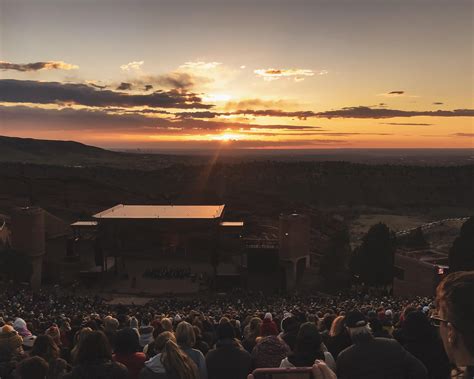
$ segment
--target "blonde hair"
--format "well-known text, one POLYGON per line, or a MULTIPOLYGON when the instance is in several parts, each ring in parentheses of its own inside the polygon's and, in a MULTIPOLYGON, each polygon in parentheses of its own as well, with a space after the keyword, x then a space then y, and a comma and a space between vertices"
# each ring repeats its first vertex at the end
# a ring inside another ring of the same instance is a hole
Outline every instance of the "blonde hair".
POLYGON ((198 379, 198 372, 196 364, 189 358, 187 354, 182 351, 173 339, 169 338, 165 343, 161 355, 161 361, 163 364, 168 375, 181 379, 198 379))
POLYGON ((172 321, 168 318, 163 318, 161 321, 161 326, 162 326, 164 330, 171 332, 173 331, 173 326, 172 321))
POLYGON ((193 348, 196 342, 196 338, 193 326, 184 320, 183 322, 179 323, 176 329, 176 338, 178 345, 184 349, 193 348))
POLYGON ((329 332, 329 336, 333 337, 337 335, 341 334, 344 329, 344 324, 345 316, 337 316, 333 321, 329 332))

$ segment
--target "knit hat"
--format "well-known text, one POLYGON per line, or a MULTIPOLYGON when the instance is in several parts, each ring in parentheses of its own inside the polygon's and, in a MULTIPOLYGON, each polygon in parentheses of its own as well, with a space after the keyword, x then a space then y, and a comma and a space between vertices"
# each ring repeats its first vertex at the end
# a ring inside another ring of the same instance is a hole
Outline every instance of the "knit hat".
POLYGON ((271 313, 270 312, 266 312, 268 313, 265 313, 264 319, 269 319, 271 321, 273 318, 271 313))
POLYGON ((366 326, 367 325, 367 321, 365 317, 360 311, 354 310, 355 311, 350 311, 347 315, 345 319, 345 323, 348 328, 353 328, 366 326))
POLYGON ((385 311, 385 316, 389 317, 390 319, 392 316, 392 311, 389 309, 385 311))
POLYGON ((235 332, 233 328, 230 324, 231 323, 221 323, 217 328, 217 336, 219 340, 226 339, 234 339, 235 337, 235 332))
POLYGON ((130 328, 138 330, 138 321, 136 317, 132 317, 130 320, 130 328))
POLYGON ((265 318, 262 323, 260 329, 260 333, 262 337, 273 335, 278 335, 278 330, 276 325, 275 322, 267 318, 265 318))
POLYGON ((23 337, 27 337, 32 336, 32 333, 28 330, 26 322, 21 318, 16 318, 13 324, 14 329, 17 331, 19 335, 23 337))

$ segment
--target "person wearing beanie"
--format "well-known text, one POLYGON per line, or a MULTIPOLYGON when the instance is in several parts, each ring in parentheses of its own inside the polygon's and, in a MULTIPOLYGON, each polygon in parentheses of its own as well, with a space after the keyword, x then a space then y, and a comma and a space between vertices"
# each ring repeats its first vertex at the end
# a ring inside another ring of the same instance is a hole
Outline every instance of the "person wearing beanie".
POLYGON ((17 363, 23 359, 25 355, 22 346, 23 341, 21 336, 17 333, 11 325, 5 324, 0 330, 0 367, 2 367, 2 376, 8 377, 8 376, 14 369, 17 363))
POLYGON ((235 333, 234 329, 230 323, 226 322, 218 325, 217 330, 217 342, 214 349, 210 350, 206 357, 206 363, 209 379, 246 379, 251 370, 251 356, 241 345, 235 338, 235 333))
POLYGON ((407 378, 428 379, 427 371, 424 365, 420 361, 407 351, 396 341, 392 339, 378 338, 373 336, 367 319, 364 314, 357 310, 352 310, 346 315, 345 322, 345 326, 352 340, 352 345, 345 349, 338 355, 336 363, 338 379, 354 379, 359 378, 374 379, 386 377, 387 373, 390 373, 390 378, 403 379, 407 378))

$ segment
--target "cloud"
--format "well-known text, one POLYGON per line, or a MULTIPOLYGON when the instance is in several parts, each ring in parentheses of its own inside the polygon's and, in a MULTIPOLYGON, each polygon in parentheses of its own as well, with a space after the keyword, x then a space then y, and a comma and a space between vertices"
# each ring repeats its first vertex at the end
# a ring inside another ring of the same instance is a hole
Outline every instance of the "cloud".
POLYGON ((441 102, 433 102, 433 105, 442 105, 445 103, 441 102))
POLYGON ((452 134, 452 136, 463 137, 474 137, 474 133, 456 133, 452 134))
POLYGON ((153 89, 153 85, 148 84, 144 86, 144 91, 148 91, 153 89))
POLYGON ((4 61, 0 61, 0 70, 13 70, 22 72, 26 72, 44 70, 52 70, 56 69, 61 70, 69 70, 78 69, 79 66, 63 62, 64 61, 50 61, 40 62, 21 64, 17 64, 4 61))
POLYGON ((134 61, 126 64, 121 65, 120 68, 120 69, 124 71, 128 71, 139 70, 144 63, 144 61, 134 61))
POLYGON ((409 111, 381 108, 373 108, 365 106, 357 106, 355 107, 346 107, 341 109, 316 113, 314 117, 323 118, 350 118, 373 119, 379 119, 399 117, 413 117, 420 116, 443 117, 474 117, 474 109, 457 109, 450 111, 444 111, 440 110, 434 111, 409 111))
POLYGON ((131 83, 123 82, 116 88, 116 90, 125 91, 123 90, 127 91, 132 89, 132 85, 131 83))
POLYGON ((146 92, 154 87, 162 87, 174 89, 189 90, 197 85, 208 83, 211 79, 191 73, 175 71, 167 74, 159 75, 145 75, 129 80, 130 83, 135 87, 143 87, 146 92))
MULTIPOLYGON (((289 78, 293 77, 296 81, 300 81, 304 80, 304 77, 310 77, 316 74, 313 70, 305 69, 281 69, 270 68, 266 69, 258 69, 253 72, 258 76, 263 78, 264 80, 269 81, 277 80, 283 77, 289 78)), ((323 75, 328 73, 324 70, 317 73, 323 75)))
POLYGON ((214 62, 194 61, 189 61, 182 64, 184 65, 179 66, 180 69, 191 70, 206 70, 213 69, 223 64, 220 62, 214 62))
POLYGON ((404 91, 398 90, 396 91, 392 91, 387 94, 389 95, 402 95, 406 92, 404 91))
POLYGON ((154 108, 208 109, 213 107, 213 105, 203 104, 201 98, 194 93, 190 92, 176 90, 162 91, 158 91, 148 94, 130 94, 108 90, 98 90, 86 84, 30 81, 24 81, 9 79, 0 80, 0 101, 13 103, 64 104, 73 104, 97 107, 127 107, 146 106, 154 108))
POLYGON ((391 125, 409 126, 431 126, 435 124, 425 123, 404 123, 390 122, 388 123, 382 123, 380 124, 391 125))
POLYGON ((284 100, 269 100, 263 99, 256 98, 252 99, 244 99, 237 101, 231 101, 227 102, 224 106, 224 111, 234 111, 240 109, 280 109, 285 108, 285 109, 298 107, 296 106, 300 105, 292 101, 284 100))

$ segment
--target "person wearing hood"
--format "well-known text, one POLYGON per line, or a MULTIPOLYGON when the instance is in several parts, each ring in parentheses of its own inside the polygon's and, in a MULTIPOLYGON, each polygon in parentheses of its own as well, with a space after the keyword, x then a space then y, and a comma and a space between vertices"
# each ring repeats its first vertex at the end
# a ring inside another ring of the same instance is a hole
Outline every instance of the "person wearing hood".
POLYGON ((206 363, 204 356, 202 352, 194 348, 196 341, 196 337, 192 325, 185 321, 181 321, 177 326, 175 335, 177 342, 179 346, 194 362, 198 368, 199 374, 200 379, 208 379, 206 363))
POLYGON ((152 358, 145 362, 145 367, 141 370, 139 378, 142 379, 199 379, 199 373, 196 365, 188 355, 181 350, 177 344, 174 334, 170 332, 162 332, 156 339, 155 344, 156 344, 155 348, 158 353, 152 358))
POLYGON ((13 327, 18 333, 23 338, 32 336, 32 334, 28 329, 27 325, 24 319, 20 318, 16 318, 13 324, 13 327))
POLYGON ((150 325, 150 324, 148 319, 143 319, 142 322, 141 326, 138 330, 139 334, 139 343, 141 348, 144 349, 146 345, 154 341, 153 334, 154 327, 150 325))
POLYGON ((294 346, 293 353, 289 354, 288 357, 281 361, 280 367, 284 368, 293 367, 311 367, 315 364, 316 360, 324 361, 332 371, 336 371, 336 366, 335 361, 331 353, 323 350, 323 343, 321 335, 318 330, 317 326, 312 322, 307 322, 302 324, 297 334, 294 346))
POLYGON ((23 359, 25 355, 22 346, 22 338, 14 329, 11 325, 5 324, 0 330, 0 378, 8 378, 11 373, 14 369, 17 363, 23 359))
POLYGON ((115 342, 115 351, 113 355, 114 361, 119 362, 126 366, 128 370, 130 379, 138 379, 140 372, 144 366, 146 360, 146 356, 141 350, 139 343, 139 339, 136 331, 130 328, 125 328, 117 331, 115 342))
POLYGON ((246 379, 251 370, 251 356, 240 344, 235 338, 235 333, 234 329, 230 323, 221 323, 217 328, 217 342, 215 348, 209 351, 206 357, 206 361, 209 379, 246 379))

